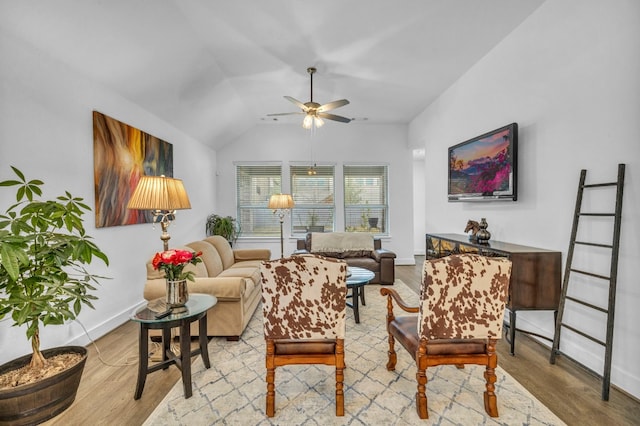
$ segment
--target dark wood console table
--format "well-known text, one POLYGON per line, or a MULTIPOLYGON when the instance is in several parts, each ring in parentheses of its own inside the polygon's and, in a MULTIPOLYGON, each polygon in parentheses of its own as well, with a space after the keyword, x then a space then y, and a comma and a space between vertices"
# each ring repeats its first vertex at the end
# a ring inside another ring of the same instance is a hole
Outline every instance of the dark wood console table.
MULTIPOLYGON (((520 310, 554 310, 554 322, 556 319, 561 290, 561 252, 490 240, 487 244, 481 244, 469 240, 468 235, 450 234, 426 234, 426 259, 435 258, 460 253, 476 253, 487 256, 497 256, 509 258, 512 262, 512 270, 507 308, 509 312, 509 324, 505 326, 507 340, 510 345, 511 356, 515 354, 516 313, 520 310)), ((527 331, 519 330, 551 341, 551 338, 527 331)))

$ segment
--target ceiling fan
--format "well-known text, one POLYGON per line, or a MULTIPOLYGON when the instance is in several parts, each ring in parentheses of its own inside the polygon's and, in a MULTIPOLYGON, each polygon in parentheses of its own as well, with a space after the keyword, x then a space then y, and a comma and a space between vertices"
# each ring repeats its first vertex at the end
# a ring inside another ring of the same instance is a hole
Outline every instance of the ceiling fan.
POLYGON ((313 67, 306 68, 310 76, 310 102, 303 103, 290 96, 283 96, 288 100, 300 108, 302 112, 295 112, 268 114, 268 116, 280 116, 287 115, 306 114, 302 124, 305 129, 310 129, 313 127, 320 127, 325 124, 323 119, 349 123, 351 119, 326 112, 349 104, 349 101, 345 99, 338 100, 322 105, 313 101, 313 75, 317 70, 313 67))

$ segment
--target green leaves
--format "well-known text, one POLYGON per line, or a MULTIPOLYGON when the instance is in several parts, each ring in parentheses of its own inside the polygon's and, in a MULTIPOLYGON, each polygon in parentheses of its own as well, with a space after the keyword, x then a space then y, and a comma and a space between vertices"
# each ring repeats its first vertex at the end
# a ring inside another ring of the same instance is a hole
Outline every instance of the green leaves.
POLYGON ((8 207, 4 214, 0 215, 0 309, 0 320, 10 314, 16 326, 27 325, 27 337, 37 343, 40 325, 57 325, 74 318, 79 314, 83 305, 93 308, 91 301, 97 298, 88 292, 96 290, 92 284, 104 278, 90 273, 84 268, 97 257, 108 266, 108 258, 85 232, 82 215, 91 210, 81 198, 73 197, 68 191, 54 200, 40 201, 35 198, 42 195, 42 180, 27 181, 23 173, 12 166, 17 179, 0 181, 0 187, 16 187, 16 203, 8 207))
POLYGON ((11 165, 12 170, 13 170, 20 180, 9 180, 0 182, 0 186, 10 186, 21 185, 18 189, 16 195, 16 200, 19 202, 23 200, 26 197, 28 201, 32 201, 34 194, 41 197, 42 193, 40 188, 44 183, 40 180, 32 180, 28 182, 26 180, 23 173, 18 169, 11 165))

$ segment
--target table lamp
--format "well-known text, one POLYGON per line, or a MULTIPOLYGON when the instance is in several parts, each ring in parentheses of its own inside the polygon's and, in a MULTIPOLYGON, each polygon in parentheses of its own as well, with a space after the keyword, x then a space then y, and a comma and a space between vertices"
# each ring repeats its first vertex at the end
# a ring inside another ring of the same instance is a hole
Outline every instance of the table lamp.
POLYGON ((153 218, 153 223, 160 223, 162 230, 161 240, 163 241, 164 252, 168 250, 168 243, 170 236, 167 231, 168 226, 175 218, 175 211, 181 209, 190 209, 191 207, 188 196, 181 180, 163 176, 142 176, 135 189, 127 205, 127 209, 148 210, 152 210, 153 218))

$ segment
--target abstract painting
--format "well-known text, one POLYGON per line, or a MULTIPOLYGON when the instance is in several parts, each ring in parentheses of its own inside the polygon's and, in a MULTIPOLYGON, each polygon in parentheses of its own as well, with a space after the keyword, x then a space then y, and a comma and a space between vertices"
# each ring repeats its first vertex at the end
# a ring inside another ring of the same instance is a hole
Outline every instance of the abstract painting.
POLYGON ((127 204, 142 175, 157 176, 162 175, 173 177, 173 148, 171 144, 103 114, 93 110, 95 208, 96 228, 153 222, 151 212, 140 210, 127 210, 127 204))

